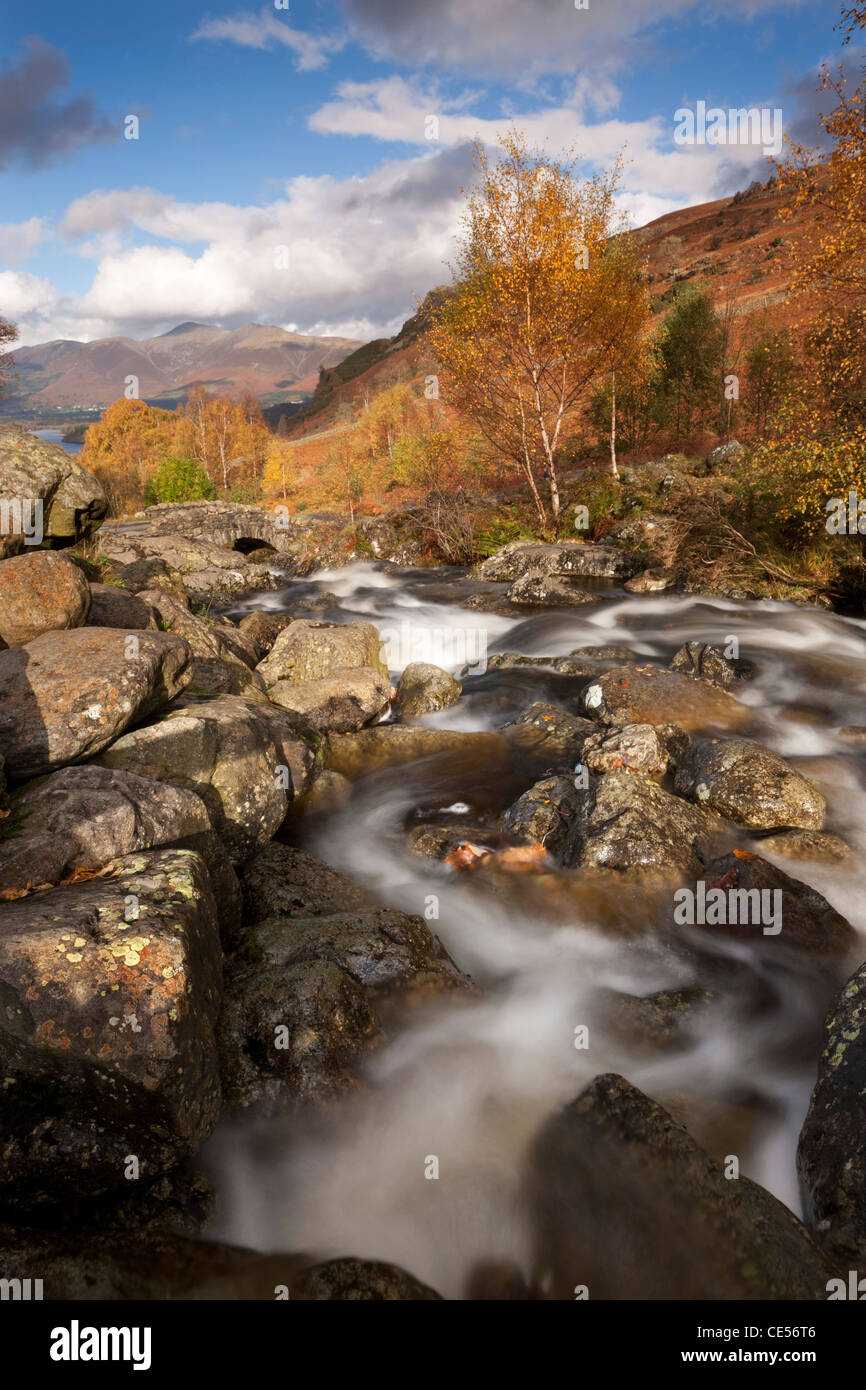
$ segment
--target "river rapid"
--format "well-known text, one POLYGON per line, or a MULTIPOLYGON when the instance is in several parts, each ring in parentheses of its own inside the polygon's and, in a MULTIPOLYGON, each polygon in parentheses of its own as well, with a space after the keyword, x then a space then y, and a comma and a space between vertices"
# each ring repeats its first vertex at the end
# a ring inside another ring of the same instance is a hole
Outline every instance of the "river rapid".
MULTIPOLYGON (((601 1072, 618 1071, 686 1123, 714 1156, 738 1155, 742 1170, 800 1214, 795 1149, 814 1078, 830 987, 809 961, 768 963, 767 955, 722 937, 695 954, 674 951, 630 899, 629 930, 614 929, 609 903, 574 895, 570 913, 516 891, 511 898, 408 849, 406 828, 438 815, 491 823, 528 784, 499 767, 427 759, 358 779, 348 805, 323 819, 298 820, 281 834, 370 888, 387 905, 421 915, 482 992, 471 1002, 422 1010, 366 1065, 366 1086, 318 1118, 223 1122, 202 1155, 220 1202, 211 1237, 266 1251, 311 1251, 324 1258, 347 1255, 397 1262, 450 1298, 465 1297, 478 1261, 508 1261, 529 1273, 530 1237, 520 1194, 530 1146, 542 1123, 601 1072), (597 998, 709 986, 717 992, 671 1051, 631 1046, 616 1029, 592 1026, 588 1049, 575 1046, 575 1029, 589 1021, 597 998), (427 1177, 435 1156, 439 1177, 427 1177)), ((429 660, 457 673, 470 665, 459 704, 422 722, 462 730, 496 730, 536 700, 564 700, 570 680, 544 668, 485 669, 485 658, 501 651, 555 657, 585 646, 625 645, 636 658, 664 665, 686 640, 737 645, 756 669, 735 693, 754 710, 756 737, 818 781, 829 805, 825 829, 843 837, 854 851, 849 859, 829 864, 775 859, 786 872, 815 888, 866 938, 866 874, 863 869, 866 747, 839 738, 840 727, 865 722, 866 622, 809 607, 698 596, 632 597, 616 586, 600 587, 598 601, 580 608, 523 610, 513 617, 461 607, 464 598, 486 587, 459 570, 402 571, 358 563, 252 597, 227 611, 236 619, 256 608, 293 608, 299 597, 321 595, 312 617, 341 622, 362 618, 376 624, 387 643, 394 681, 409 660, 429 660)))

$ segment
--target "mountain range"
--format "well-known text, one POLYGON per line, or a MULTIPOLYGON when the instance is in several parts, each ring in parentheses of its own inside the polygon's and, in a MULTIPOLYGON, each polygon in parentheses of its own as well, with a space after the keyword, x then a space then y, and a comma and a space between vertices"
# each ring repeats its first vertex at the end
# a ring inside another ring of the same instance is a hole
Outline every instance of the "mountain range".
POLYGON ((3 408, 3 414, 46 413, 102 408, 124 394, 127 377, 138 378, 138 395, 152 403, 174 405, 195 384, 203 384, 211 391, 234 395, 250 389, 265 404, 310 398, 321 369, 334 367, 361 345, 349 338, 306 336, 251 322, 232 330, 187 321, 156 337, 141 340, 116 336, 87 342, 60 339, 10 352, 15 370, 3 408))

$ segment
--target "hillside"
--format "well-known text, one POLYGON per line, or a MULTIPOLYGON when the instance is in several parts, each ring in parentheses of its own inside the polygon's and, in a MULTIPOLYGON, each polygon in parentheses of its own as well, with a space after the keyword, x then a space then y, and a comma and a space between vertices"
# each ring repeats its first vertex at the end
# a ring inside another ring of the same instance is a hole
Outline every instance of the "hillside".
POLYGON ((121 337, 82 342, 62 340, 19 349, 11 355, 15 369, 11 392, 2 409, 11 415, 106 406, 122 394, 126 377, 137 376, 140 397, 156 404, 172 405, 196 382, 228 395, 250 389, 266 404, 281 400, 302 400, 310 395, 321 367, 331 368, 360 345, 354 340, 335 337, 310 337, 285 331, 279 327, 248 323, 234 331, 196 323, 184 323, 164 334, 143 340, 121 337))

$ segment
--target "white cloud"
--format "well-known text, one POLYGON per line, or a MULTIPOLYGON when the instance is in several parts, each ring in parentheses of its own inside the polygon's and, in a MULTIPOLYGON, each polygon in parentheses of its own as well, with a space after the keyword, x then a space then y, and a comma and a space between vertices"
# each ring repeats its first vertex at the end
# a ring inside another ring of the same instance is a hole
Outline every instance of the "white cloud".
POLYGON ((43 220, 34 216, 21 223, 0 224, 0 260, 11 266, 19 265, 31 257, 45 233, 45 224, 43 220))
POLYGON ((345 44, 345 36, 333 35, 315 35, 294 28, 277 17, 272 8, 265 8, 257 14, 245 10, 228 19, 205 19, 191 36, 191 40, 228 41, 239 46, 262 50, 283 47, 295 54, 297 69, 301 71, 319 68, 327 62, 328 55, 341 49, 345 44))

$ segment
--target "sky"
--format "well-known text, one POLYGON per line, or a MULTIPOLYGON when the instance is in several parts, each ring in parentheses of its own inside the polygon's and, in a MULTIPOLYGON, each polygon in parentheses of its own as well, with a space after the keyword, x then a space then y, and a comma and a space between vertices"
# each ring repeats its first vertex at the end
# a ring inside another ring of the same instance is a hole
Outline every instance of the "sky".
POLYGON ((40 5, 0 7, 0 314, 18 325, 21 344, 112 336, 150 337, 188 320, 234 328, 253 320, 299 332, 365 339, 393 334, 431 287, 448 281, 465 189, 472 181, 472 140, 480 139, 495 152, 498 136, 514 124, 555 155, 572 145, 587 175, 625 155, 620 207, 635 227, 675 209, 728 195, 771 173, 762 144, 677 143, 677 111, 708 107, 780 110, 786 136, 818 143, 818 66, 842 57, 838 0, 269 0, 264 4, 156 0, 137 7, 110 0, 40 0, 40 5))

